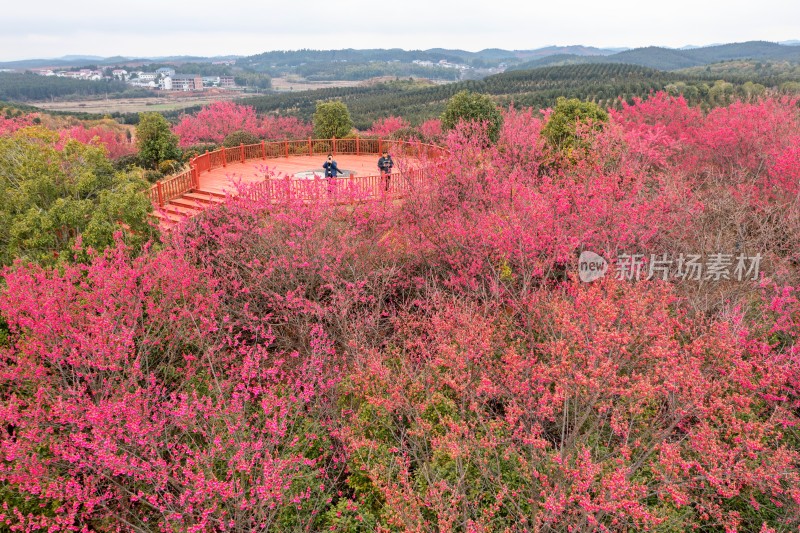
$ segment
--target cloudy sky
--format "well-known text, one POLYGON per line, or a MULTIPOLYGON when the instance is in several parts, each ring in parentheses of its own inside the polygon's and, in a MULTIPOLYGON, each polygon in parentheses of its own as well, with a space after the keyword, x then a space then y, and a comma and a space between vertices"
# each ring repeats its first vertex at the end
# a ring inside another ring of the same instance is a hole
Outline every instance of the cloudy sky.
POLYGON ((714 1, 682 0, 643 2, 639 0, 577 0, 554 2, 499 0, 407 0, 388 2, 296 0, 288 1, 150 0, 121 1, 97 0, 38 0, 34 2, 10 2, 3 7, 0 22, 0 61, 34 58, 49 58, 72 54, 105 56, 248 55, 270 50, 362 48, 387 48, 422 49, 435 47, 456 48, 475 51, 486 48, 531 49, 551 45, 585 45, 603 47, 633 47, 654 45, 674 47, 755 40, 779 41, 800 39, 800 0, 738 0, 714 1))

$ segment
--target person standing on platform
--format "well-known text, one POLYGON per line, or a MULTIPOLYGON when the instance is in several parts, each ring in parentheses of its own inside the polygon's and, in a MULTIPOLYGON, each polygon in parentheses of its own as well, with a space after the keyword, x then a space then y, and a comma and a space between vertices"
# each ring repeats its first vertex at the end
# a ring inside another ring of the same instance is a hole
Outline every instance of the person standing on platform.
POLYGON ((343 174, 343 172, 338 168, 337 163, 333 158, 332 154, 329 153, 326 161, 323 165, 323 170, 324 168, 326 178, 334 178, 338 176, 338 174, 343 174))
POLYGON ((392 159, 387 150, 382 150, 382 157, 378 161, 378 167, 385 182, 385 190, 388 191, 389 190, 392 168, 394 164, 392 159))
POLYGON ((325 177, 327 181, 327 190, 328 194, 332 193, 334 184, 333 179, 339 175, 344 173, 338 168, 337 163, 333 158, 333 154, 329 153, 327 159, 323 165, 323 168, 325 172, 325 177))

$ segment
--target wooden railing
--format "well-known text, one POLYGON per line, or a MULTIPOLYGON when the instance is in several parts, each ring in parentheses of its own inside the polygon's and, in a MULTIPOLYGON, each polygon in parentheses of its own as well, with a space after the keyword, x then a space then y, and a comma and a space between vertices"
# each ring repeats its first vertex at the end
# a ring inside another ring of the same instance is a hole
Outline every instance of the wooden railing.
POLYGON ((196 170, 191 168, 178 174, 170 176, 165 179, 158 182, 148 190, 150 199, 155 205, 162 206, 167 202, 197 187, 196 174, 196 170))
POLYGON ((313 200, 351 200, 361 198, 374 198, 384 196, 396 196, 405 194, 413 190, 420 191, 430 182, 426 177, 429 166, 392 174, 388 181, 385 176, 378 175, 364 176, 354 176, 332 179, 317 177, 313 179, 294 179, 289 177, 282 179, 272 179, 242 186, 242 199, 261 201, 313 200))
MULTIPOLYGON (((385 148, 393 156, 415 157, 421 159, 438 160, 446 151, 437 145, 381 139, 362 139, 357 137, 344 139, 315 139, 274 141, 229 148, 223 148, 197 156, 190 161, 189 169, 161 180, 149 189, 149 196, 154 205, 162 207, 172 199, 199 187, 199 176, 204 172, 230 164, 243 163, 249 160, 333 153, 335 155, 343 154, 358 155, 381 154, 385 148)), ((334 186, 338 189, 361 190, 377 195, 386 190, 380 175, 352 177, 334 180, 329 184, 320 180, 291 180, 293 184, 287 189, 286 184, 271 186, 271 181, 284 182, 288 180, 268 180, 261 184, 265 195, 271 195, 271 191, 280 189, 290 195, 295 191, 302 197, 301 191, 314 189, 314 197, 322 193, 329 194, 328 189, 334 186)), ((419 180, 419 169, 391 175, 389 192, 401 192, 419 180)))

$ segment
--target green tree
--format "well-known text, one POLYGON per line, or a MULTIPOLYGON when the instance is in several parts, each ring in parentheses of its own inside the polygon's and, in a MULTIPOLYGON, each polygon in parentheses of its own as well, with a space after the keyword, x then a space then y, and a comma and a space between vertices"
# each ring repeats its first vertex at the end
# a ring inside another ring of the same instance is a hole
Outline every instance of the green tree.
POLYGON ((800 82, 789 81, 782 83, 779 87, 780 91, 786 94, 796 94, 800 93, 800 82))
POLYGON ((178 137, 172 133, 169 122, 159 113, 142 113, 136 131, 136 136, 140 162, 145 168, 156 169, 161 161, 180 159, 180 150, 178 146, 178 137))
POLYGON ((465 90, 454 95, 448 102, 445 110, 441 117, 443 130, 447 131, 454 128, 460 121, 471 122, 485 122, 487 126, 487 134, 493 142, 497 140, 503 120, 502 114, 490 96, 483 94, 470 92, 465 90))
POLYGON ((335 137, 342 138, 350 134, 353 128, 353 122, 347 107, 342 101, 329 101, 327 102, 318 102, 316 106, 316 110, 313 116, 314 134, 317 138, 326 139, 335 137))
POLYGON ((241 130, 237 130, 228 134, 224 139, 222 145, 227 148, 237 147, 242 144, 247 145, 258 144, 260 141, 259 137, 253 133, 241 130))
POLYGON ((70 141, 61 149, 59 135, 43 128, 31 127, 0 138, 0 264, 7 265, 17 258, 46 265, 72 260, 79 235, 84 246, 101 250, 112 244, 115 232, 121 232, 128 243, 137 248, 152 237, 154 231, 147 221, 152 205, 144 192, 149 185, 135 172, 117 172, 106 156, 104 148, 70 141))
POLYGON ((724 80, 717 80, 712 87, 709 88, 709 92, 708 94, 710 102, 713 106, 720 106, 727 105, 732 101, 734 94, 734 88, 733 84, 724 80))
POLYGON ((750 101, 754 101, 761 97, 765 94, 766 90, 765 86, 751 81, 746 81, 740 88, 740 93, 746 100, 750 101))
POLYGON ((595 103, 591 102, 584 102, 576 98, 568 99, 559 96, 554 109, 542 131, 543 135, 550 145, 557 149, 568 150, 576 147, 578 142, 577 132, 579 125, 587 125, 593 129, 601 129, 609 119, 608 113, 595 103))

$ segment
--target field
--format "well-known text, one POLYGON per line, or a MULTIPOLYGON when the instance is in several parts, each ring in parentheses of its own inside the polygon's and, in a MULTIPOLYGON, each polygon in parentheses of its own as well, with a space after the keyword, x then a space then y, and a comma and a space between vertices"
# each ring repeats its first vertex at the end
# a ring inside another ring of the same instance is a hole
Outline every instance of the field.
POLYGON ((116 112, 129 113, 147 112, 151 111, 164 112, 174 111, 196 106, 205 105, 218 101, 229 100, 236 98, 242 98, 242 94, 238 92, 213 90, 200 93, 162 93, 165 95, 149 98, 109 99, 90 99, 56 102, 34 102, 30 105, 49 111, 84 112, 89 113, 104 114, 116 112))
POLYGON ((365 82, 349 80, 326 81, 312 82, 296 76, 287 76, 285 77, 277 77, 272 79, 272 86, 273 90, 281 92, 290 91, 302 91, 318 89, 333 88, 352 87, 361 85, 365 82))
MULTIPOLYGON (((31 105, 47 111, 80 112, 102 114, 118 112, 122 113, 157 112, 171 112, 209 104, 218 101, 237 99, 246 99, 250 96, 257 96, 234 91, 208 90, 201 93, 183 93, 179 92, 171 93, 153 93, 158 95, 151 98, 137 98, 105 99, 89 98, 80 100, 64 101, 45 101, 31 102, 31 105)), ((282 92, 295 91, 304 91, 316 89, 354 87, 364 83, 357 81, 312 82, 290 77, 272 79, 274 90, 282 92)))

